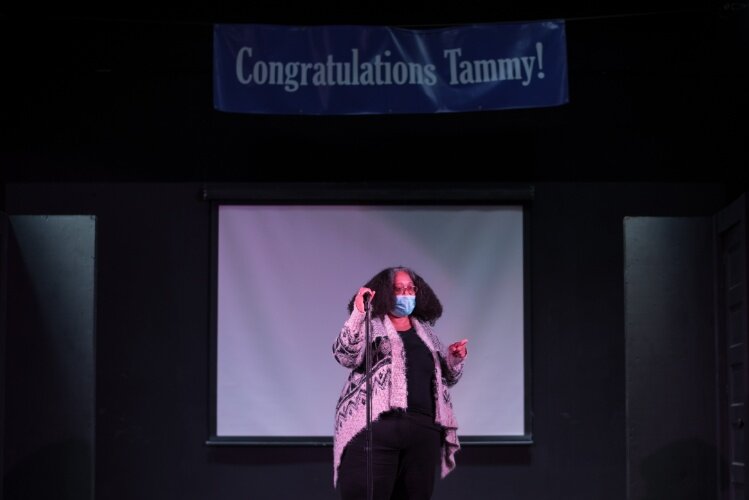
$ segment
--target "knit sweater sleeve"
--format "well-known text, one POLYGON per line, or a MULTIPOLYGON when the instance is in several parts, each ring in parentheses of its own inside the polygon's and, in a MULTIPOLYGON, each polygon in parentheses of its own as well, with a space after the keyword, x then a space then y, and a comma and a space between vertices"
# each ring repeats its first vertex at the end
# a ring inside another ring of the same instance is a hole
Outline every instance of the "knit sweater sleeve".
POLYGON ((464 364, 464 360, 460 360, 443 350, 444 351, 440 351, 440 358, 446 382, 449 387, 454 385, 459 381, 462 376, 464 364))
POLYGON ((439 338, 429 324, 423 324, 423 327, 430 338, 433 344, 439 360, 443 376, 448 387, 455 385, 459 381, 462 376, 465 359, 460 359, 450 355, 446 346, 445 347, 439 338))
POLYGON ((462 376, 465 359, 460 359, 449 354, 447 347, 443 345, 439 338, 432 332, 432 333, 436 349, 438 353, 443 375, 448 386, 449 387, 454 385, 459 381, 462 376))
POLYGON ((338 363, 347 368, 354 369, 363 364, 365 351, 364 346, 365 335, 364 328, 365 313, 360 312, 354 307, 350 316, 345 322, 332 347, 334 357, 338 363))

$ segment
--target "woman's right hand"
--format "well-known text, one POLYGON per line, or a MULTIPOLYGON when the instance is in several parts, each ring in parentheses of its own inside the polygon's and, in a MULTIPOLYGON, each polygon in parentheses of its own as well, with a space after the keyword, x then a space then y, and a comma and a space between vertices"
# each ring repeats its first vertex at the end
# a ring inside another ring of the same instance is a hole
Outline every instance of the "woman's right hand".
POLYGON ((361 287, 357 293, 354 301, 356 309, 360 312, 365 312, 364 301, 364 295, 368 293, 369 297, 370 304, 374 297, 375 292, 370 289, 366 287, 361 287))

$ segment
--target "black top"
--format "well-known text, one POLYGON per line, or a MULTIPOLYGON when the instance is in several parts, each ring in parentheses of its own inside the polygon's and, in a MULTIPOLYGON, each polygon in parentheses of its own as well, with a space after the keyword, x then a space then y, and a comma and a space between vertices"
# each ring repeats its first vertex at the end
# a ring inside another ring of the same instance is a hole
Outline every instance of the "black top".
POLYGON ((406 363, 406 371, 408 394, 407 399, 408 411, 425 414, 435 416, 434 383, 433 385, 435 367, 432 353, 416 333, 412 326, 409 330, 399 332, 404 344, 406 363))

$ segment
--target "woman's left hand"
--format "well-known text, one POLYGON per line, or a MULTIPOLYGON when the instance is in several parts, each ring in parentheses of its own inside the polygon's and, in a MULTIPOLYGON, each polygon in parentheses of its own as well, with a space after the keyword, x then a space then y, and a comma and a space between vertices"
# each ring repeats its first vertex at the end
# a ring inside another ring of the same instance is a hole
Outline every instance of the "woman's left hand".
POLYGON ((463 339, 463 340, 456 342, 452 344, 448 347, 448 351, 451 355, 460 359, 460 360, 464 359, 467 355, 467 350, 466 345, 468 341, 467 339, 463 339))

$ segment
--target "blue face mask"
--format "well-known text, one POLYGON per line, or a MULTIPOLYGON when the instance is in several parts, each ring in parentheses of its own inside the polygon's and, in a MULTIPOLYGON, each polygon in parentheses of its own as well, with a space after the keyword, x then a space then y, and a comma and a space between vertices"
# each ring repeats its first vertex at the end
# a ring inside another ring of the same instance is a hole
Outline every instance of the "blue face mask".
POLYGON ((401 317, 408 316, 414 311, 416 299, 415 295, 396 295, 395 300, 396 298, 395 304, 391 312, 392 316, 401 317))

